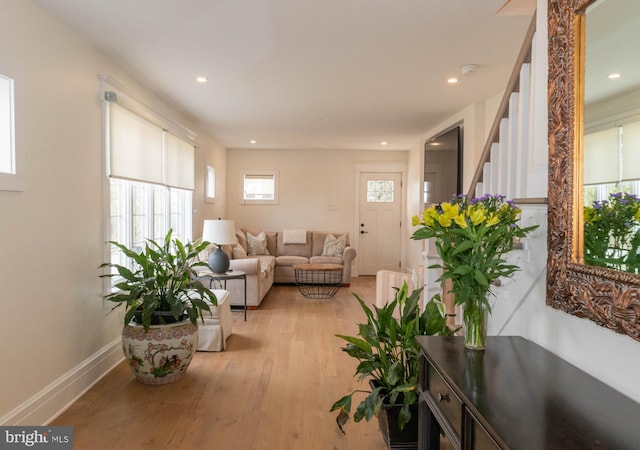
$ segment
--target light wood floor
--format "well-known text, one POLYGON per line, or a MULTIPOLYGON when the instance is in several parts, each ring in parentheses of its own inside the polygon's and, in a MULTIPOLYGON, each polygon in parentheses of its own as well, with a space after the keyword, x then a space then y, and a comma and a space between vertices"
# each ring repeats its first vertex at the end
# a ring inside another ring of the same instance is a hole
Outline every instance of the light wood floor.
POLYGON ((346 435, 340 432, 335 422, 335 413, 328 413, 333 402, 356 387, 367 388, 353 377, 357 362, 341 351, 342 342, 335 334, 356 335, 358 322, 366 320, 352 292, 371 303, 375 303, 375 277, 353 277, 351 287, 342 287, 333 299, 311 300, 303 297, 294 286, 273 286, 258 310, 248 312, 248 320, 244 323, 242 311, 233 311, 233 331, 223 352, 197 352, 183 380, 166 386, 147 386, 137 382, 124 362, 120 364, 51 424, 74 426, 74 446, 76 450, 125 449, 266 449, 270 450, 319 449, 386 450, 376 421, 355 423, 351 420, 346 426, 346 435))

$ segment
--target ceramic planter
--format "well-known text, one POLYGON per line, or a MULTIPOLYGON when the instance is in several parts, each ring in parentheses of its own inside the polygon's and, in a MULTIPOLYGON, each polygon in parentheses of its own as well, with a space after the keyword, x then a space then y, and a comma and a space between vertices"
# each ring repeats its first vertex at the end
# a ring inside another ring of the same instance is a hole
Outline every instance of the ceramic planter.
POLYGON ((122 339, 123 350, 130 367, 138 380, 144 384, 157 385, 172 383, 182 378, 197 348, 198 334, 198 328, 187 319, 176 323, 160 325, 152 325, 146 332, 142 325, 131 323, 123 328, 122 339))

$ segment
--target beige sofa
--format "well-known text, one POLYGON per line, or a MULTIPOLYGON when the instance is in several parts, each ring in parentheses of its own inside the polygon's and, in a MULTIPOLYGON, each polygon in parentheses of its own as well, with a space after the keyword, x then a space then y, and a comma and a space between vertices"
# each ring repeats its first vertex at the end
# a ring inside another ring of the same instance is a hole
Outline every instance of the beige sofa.
MULTIPOLYGON (((247 307, 252 308, 258 307, 266 294, 274 283, 295 283, 295 272, 292 265, 304 263, 330 263, 343 265, 343 285, 350 285, 352 263, 356 256, 356 251, 350 246, 349 233, 344 232, 306 231, 295 230, 295 239, 291 241, 292 232, 284 231, 272 232, 268 231, 243 229, 236 232, 237 245, 223 247, 230 256, 230 270, 238 270, 246 273, 247 283, 247 307), (257 237, 264 237, 264 239, 254 239, 257 237)), ((244 306, 244 282, 240 279, 226 281, 226 288, 229 292, 231 306, 244 306)), ((200 257, 205 261, 208 257, 208 251, 200 257)), ((213 287, 225 288, 224 285, 213 287)), ((211 251, 216 248, 212 246, 211 251)))

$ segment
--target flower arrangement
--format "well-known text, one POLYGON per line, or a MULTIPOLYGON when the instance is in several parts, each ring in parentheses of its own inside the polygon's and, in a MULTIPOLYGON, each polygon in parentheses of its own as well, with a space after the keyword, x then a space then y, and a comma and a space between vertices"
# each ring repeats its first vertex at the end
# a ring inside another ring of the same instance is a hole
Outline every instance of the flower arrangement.
POLYGON ((593 202, 591 206, 584 206, 584 262, 590 265, 614 269, 632 273, 640 273, 640 199, 636 196, 628 193, 618 192, 609 195, 609 200, 593 202))
POLYGON ((487 298, 492 284, 497 278, 510 276, 519 269, 516 265, 508 264, 502 256, 513 249, 514 239, 523 237, 538 226, 522 228, 518 223, 518 216, 521 210, 511 201, 506 201, 503 195, 487 195, 471 199, 464 195, 457 195, 449 202, 444 202, 425 209, 421 216, 412 217, 412 225, 421 227, 413 233, 412 238, 416 240, 434 238, 437 250, 443 262, 432 267, 444 269, 439 281, 451 278, 456 305, 464 306, 465 342, 469 348, 484 348, 485 318, 484 310, 490 312, 491 308, 487 298))

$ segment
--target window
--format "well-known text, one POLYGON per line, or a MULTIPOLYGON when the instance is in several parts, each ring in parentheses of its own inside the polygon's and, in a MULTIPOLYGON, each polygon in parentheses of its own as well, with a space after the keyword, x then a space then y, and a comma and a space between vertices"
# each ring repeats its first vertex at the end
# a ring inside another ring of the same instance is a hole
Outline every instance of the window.
POLYGON ((13 134, 14 134, 13 119, 13 80, 0 75, 0 167, 0 173, 15 174, 15 152, 13 134))
MULTIPOLYGON (((191 239, 191 211, 192 191, 147 183, 115 178, 110 178, 110 239, 138 251, 144 248, 148 238, 160 242, 164 238, 169 228, 173 228, 173 237, 177 238, 184 242, 191 239)), ((127 266, 130 262, 116 247, 111 247, 111 262, 127 266)))
POLYGON ((278 171, 247 171, 243 173, 242 183, 243 181, 243 200, 245 203, 266 204, 278 204, 278 171))
POLYGON ((15 140, 14 105, 14 81, 10 78, 0 74, 0 190, 13 190, 18 191, 24 189, 24 178, 20 172, 22 172, 16 153, 15 140))
MULTIPOLYGON (((169 230, 173 229, 173 237, 185 242, 192 240, 192 192, 194 188, 194 166, 195 150, 193 145, 131 111, 112 102, 107 104, 108 144, 108 167, 110 202, 110 239, 138 251, 144 248, 148 240, 161 241, 169 230)), ((111 247, 111 262, 124 265, 131 264, 117 248, 111 247)))
POLYGON ((394 202, 394 180, 367 180, 367 202, 394 202))
POLYGON ((216 194, 215 187, 215 168, 207 164, 205 177, 205 201, 210 203, 214 203, 215 198, 216 194))

